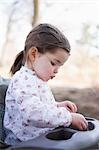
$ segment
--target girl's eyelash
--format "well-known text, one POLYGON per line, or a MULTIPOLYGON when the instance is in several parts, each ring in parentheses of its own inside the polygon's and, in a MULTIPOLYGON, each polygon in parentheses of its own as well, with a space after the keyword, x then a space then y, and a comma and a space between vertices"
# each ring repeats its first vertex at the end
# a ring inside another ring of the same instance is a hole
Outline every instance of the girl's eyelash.
POLYGON ((53 65, 54 67, 55 63, 51 61, 51 65, 53 65))

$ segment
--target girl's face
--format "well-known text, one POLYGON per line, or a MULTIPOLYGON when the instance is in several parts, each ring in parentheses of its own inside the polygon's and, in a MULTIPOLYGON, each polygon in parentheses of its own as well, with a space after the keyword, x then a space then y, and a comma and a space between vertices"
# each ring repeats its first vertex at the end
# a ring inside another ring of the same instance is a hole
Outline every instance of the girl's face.
POLYGON ((55 52, 55 53, 46 52, 45 54, 38 54, 35 58, 32 65, 32 69, 34 70, 38 77, 44 81, 48 81, 49 79, 53 79, 58 72, 58 70, 64 63, 68 58, 70 54, 69 54, 64 50, 60 48, 58 48, 55 52))

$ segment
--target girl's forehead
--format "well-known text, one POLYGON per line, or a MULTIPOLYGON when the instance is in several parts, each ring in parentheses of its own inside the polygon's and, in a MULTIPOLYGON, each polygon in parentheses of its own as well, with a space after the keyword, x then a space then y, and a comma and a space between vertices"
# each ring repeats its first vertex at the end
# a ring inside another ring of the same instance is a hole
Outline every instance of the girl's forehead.
POLYGON ((64 50, 62 49, 57 49, 56 51, 52 53, 48 52, 44 55, 46 55, 51 59, 55 60, 63 64, 68 58, 70 54, 64 50))

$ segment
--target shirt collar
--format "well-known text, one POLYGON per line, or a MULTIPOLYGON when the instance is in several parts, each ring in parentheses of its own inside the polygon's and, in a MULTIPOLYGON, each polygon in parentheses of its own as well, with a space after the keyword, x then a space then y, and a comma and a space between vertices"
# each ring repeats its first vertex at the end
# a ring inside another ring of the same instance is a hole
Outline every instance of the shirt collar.
POLYGON ((32 75, 37 77, 38 78, 40 82, 46 83, 46 81, 44 81, 37 76, 35 72, 36 71, 34 71, 30 69, 26 67, 28 66, 22 66, 20 70, 21 71, 27 72, 28 73, 32 75))
POLYGON ((22 66, 21 68, 22 72, 24 69, 24 71, 30 73, 28 74, 36 75, 35 71, 34 71, 30 69, 25 66, 22 66))

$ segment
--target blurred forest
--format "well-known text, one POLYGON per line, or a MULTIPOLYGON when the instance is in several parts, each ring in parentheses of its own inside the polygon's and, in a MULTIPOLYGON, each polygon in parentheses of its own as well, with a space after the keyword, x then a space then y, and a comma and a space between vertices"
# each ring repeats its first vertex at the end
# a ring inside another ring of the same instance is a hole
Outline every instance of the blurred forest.
POLYGON ((7 0, 1 0, 0 3, 0 74, 2 77, 9 78, 9 70, 15 58, 16 54, 24 48, 24 42, 27 35, 30 30, 36 25, 43 22, 50 23, 57 26, 66 36, 69 40, 72 48, 71 55, 69 59, 60 70, 60 71, 55 79, 50 81, 49 82, 55 94, 57 100, 65 100, 65 97, 75 102, 79 106, 79 110, 86 115, 98 118, 99 119, 98 115, 99 113, 98 106, 99 94, 99 71, 98 67, 99 63, 99 20, 97 19, 99 14, 99 0, 85 0, 87 1, 81 0, 53 0, 23 0, 9 0, 7 3, 7 0))
POLYGON ((52 23, 61 29, 70 41, 72 49, 70 58, 65 64, 55 79, 49 82, 52 85, 57 84, 57 86, 67 86, 71 87, 75 86, 83 88, 83 87, 98 86, 99 82, 98 74, 99 74, 98 66, 99 62, 99 41, 98 43, 99 37, 99 22, 95 18, 99 13, 99 8, 97 7, 99 3, 98 0, 85 1, 81 0, 80 3, 78 0, 74 1, 62 0, 57 1, 47 0, 11 0, 8 2, 5 0, 1 0, 0 3, 0 60, 0 74, 5 77, 9 77, 9 70, 15 58, 16 54, 20 51, 24 49, 24 45, 25 39, 30 30, 38 23, 45 22, 52 23), (93 8, 94 12, 91 11, 93 8), (55 9, 55 13, 53 13, 55 9))

